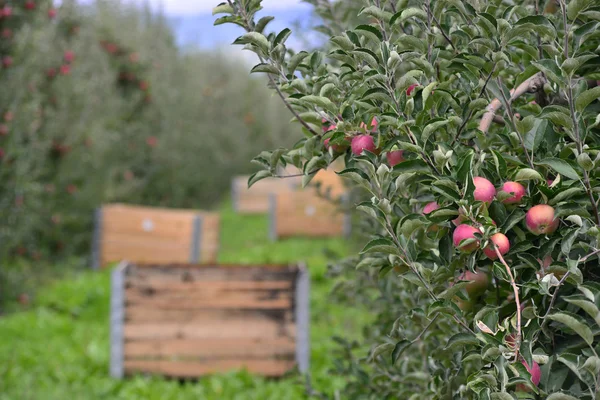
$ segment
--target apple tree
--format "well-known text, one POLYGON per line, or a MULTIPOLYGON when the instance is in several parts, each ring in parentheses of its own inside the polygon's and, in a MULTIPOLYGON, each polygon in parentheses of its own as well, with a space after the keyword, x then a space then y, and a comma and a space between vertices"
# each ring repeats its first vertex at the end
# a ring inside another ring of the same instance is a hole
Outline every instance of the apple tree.
POLYGON ((595 399, 600 389, 600 348, 596 336, 600 331, 600 289, 598 267, 600 176, 598 168, 600 134, 599 78, 600 8, 594 0, 524 1, 389 0, 345 1, 310 0, 325 21, 319 30, 332 36, 325 50, 295 52, 285 45, 291 29, 268 33, 269 16, 258 18, 261 0, 231 0, 217 5, 213 13, 222 14, 214 24, 234 23, 246 31, 234 42, 255 53, 260 61, 251 72, 267 74, 270 85, 305 132, 293 148, 264 151, 253 160, 264 168, 250 179, 249 184, 277 174, 277 166, 291 164, 303 170, 303 184, 340 157, 347 167, 339 173, 365 192, 365 200, 355 205, 374 224, 371 237, 352 264, 398 282, 382 296, 396 313, 393 324, 380 327, 369 357, 348 369, 352 398, 512 399, 516 398, 595 399))

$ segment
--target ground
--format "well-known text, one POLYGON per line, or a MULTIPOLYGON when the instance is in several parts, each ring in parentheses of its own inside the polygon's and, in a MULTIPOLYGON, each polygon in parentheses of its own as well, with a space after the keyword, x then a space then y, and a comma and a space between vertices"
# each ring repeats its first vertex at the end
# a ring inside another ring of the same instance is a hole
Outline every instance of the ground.
MULTIPOLYGON (((195 382, 182 383, 158 378, 137 377, 119 381, 108 376, 109 350, 109 270, 80 272, 44 285, 38 292, 27 310, 13 313, 0 319, 0 400, 131 399, 181 400, 190 399, 198 400, 305 399, 305 382, 298 374, 277 380, 268 380, 253 376, 243 371, 207 377, 195 382)), ((363 325, 369 322, 369 313, 354 306, 335 304, 327 297, 333 283, 324 276, 329 255, 343 256, 353 251, 351 243, 343 239, 291 239, 273 243, 269 242, 267 232, 268 222, 266 216, 237 216, 227 205, 222 208, 222 228, 220 261, 224 263, 282 263, 304 261, 308 264, 311 275, 311 380, 315 390, 332 393, 343 385, 343 380, 328 373, 333 364, 334 336, 358 337, 363 325)))

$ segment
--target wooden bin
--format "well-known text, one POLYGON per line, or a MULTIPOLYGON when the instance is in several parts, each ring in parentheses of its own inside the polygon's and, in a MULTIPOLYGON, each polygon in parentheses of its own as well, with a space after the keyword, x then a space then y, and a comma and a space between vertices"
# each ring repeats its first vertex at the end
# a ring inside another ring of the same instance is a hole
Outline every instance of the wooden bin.
MULTIPOLYGON (((309 189, 301 192, 280 193, 271 196, 269 217, 270 221, 269 232, 271 240, 275 241, 280 238, 296 236, 315 237, 328 237, 349 236, 351 229, 350 215, 341 211, 336 203, 318 195, 315 189, 309 189)), ((347 202, 345 195, 340 198, 343 202, 347 202)))
POLYGON ((92 253, 92 264, 94 268, 104 267, 110 263, 124 260, 141 263, 194 263, 215 262, 218 256, 220 228, 220 218, 218 214, 191 210, 183 210, 116 204, 104 206, 96 211, 94 239, 92 253))
POLYGON ((269 198, 270 194, 282 192, 288 192, 294 190, 298 185, 298 179, 269 178, 261 180, 255 184, 250 188, 247 187, 249 176, 240 176, 233 179, 232 184, 232 197, 233 207, 236 212, 244 214, 254 214, 267 213, 269 209, 269 198))
POLYGON ((204 375, 242 369, 264 376, 279 377, 296 367, 305 374, 309 367, 309 276, 305 266, 228 266, 206 265, 136 265, 123 262, 113 270, 111 288, 111 350, 110 373, 115 378, 136 374, 148 374, 179 378, 196 378, 204 375))

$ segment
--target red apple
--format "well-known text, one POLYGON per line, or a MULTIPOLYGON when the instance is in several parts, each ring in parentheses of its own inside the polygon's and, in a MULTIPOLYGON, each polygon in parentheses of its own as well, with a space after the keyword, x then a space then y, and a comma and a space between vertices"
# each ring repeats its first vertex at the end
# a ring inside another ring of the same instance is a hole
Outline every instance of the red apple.
MULTIPOLYGON (((507 253, 510 249, 510 243, 508 239, 504 234, 500 233, 495 233, 497 234, 492 235, 490 239, 498 248, 499 252, 503 255, 507 253)), ((494 260, 498 258, 495 250, 493 248, 491 243, 488 247, 483 250, 485 255, 490 259, 494 260)))
POLYGON ((465 289, 469 295, 470 298, 474 298, 480 295, 486 291, 489 285, 489 279, 488 275, 484 272, 480 271, 476 272, 472 272, 467 270, 457 278, 462 281, 467 281, 471 282, 465 286, 465 289))
POLYGON ((69 184, 67 187, 67 191, 69 194, 73 194, 77 192, 78 189, 76 185, 72 184, 69 184))
POLYGON ((66 64, 62 65, 61 64, 60 70, 60 74, 64 76, 66 76, 70 74, 70 66, 66 64))
POLYGON ((52 7, 49 11, 48 9, 48 17, 51 19, 55 18, 57 14, 57 10, 53 8, 52 7))
POLYGON ((0 8, 0 18, 7 18, 11 16, 12 14, 12 9, 9 5, 5 5, 1 10, 0 8))
POLYGON ((147 145, 151 147, 155 147, 157 144, 157 138, 155 136, 151 136, 152 137, 148 137, 146 140, 147 145))
MULTIPOLYGON (((539 364, 534 361, 532 367, 529 366, 525 360, 520 361, 525 367, 530 374, 532 383, 536 386, 538 386, 540 382, 541 378, 541 370, 539 364)), ((527 392, 531 390, 525 385, 519 384, 516 388, 517 391, 527 392)))
POLYGON ((74 61, 75 55, 73 51, 68 50, 66 51, 65 52, 63 58, 66 63, 71 63, 74 61))
POLYGON ((403 154, 403 150, 394 150, 396 151, 387 152, 386 157, 388 164, 392 167, 406 160, 404 159, 403 154))
POLYGON ((57 72, 55 68, 49 68, 46 72, 46 74, 47 78, 52 79, 57 76, 57 72))
POLYGON ((149 86, 148 82, 142 80, 142 81, 139 82, 139 86, 140 90, 145 91, 147 91, 149 87, 149 86))
POLYGON ((2 59, 2 64, 4 68, 9 68, 12 66, 13 62, 13 60, 11 56, 4 56, 2 59))
POLYGON ((25 8, 28 10, 34 10, 36 7, 36 5, 34 1, 33 0, 29 0, 25 2, 25 8))
POLYGON ((427 215, 428 214, 440 208, 440 207, 437 202, 429 202, 423 209, 423 214, 427 215))
POLYGON ((129 61, 133 63, 137 63, 139 61, 139 57, 138 53, 131 53, 129 56, 129 61))
POLYGON ((12 30, 8 28, 4 28, 1 33, 0 36, 5 39, 10 39, 12 36, 12 30))
POLYGON ((334 153, 341 153, 345 152, 348 147, 348 144, 345 144, 329 145, 330 141, 330 138, 326 138, 324 142, 324 146, 326 150, 329 150, 330 146, 333 149, 334 153))
POLYGON ((466 245, 461 246, 461 242, 468 239, 476 239, 475 233, 480 233, 479 230, 472 226, 465 224, 461 224, 454 230, 453 237, 453 242, 455 247, 464 252, 471 252, 477 249, 479 245, 478 239, 473 242, 466 245))
POLYGON ((551 234, 555 232, 559 226, 560 220, 555 217, 555 210, 552 206, 541 204, 543 205, 537 205, 533 207, 527 212, 525 221, 527 227, 530 232, 536 235, 547 234, 551 234))
POLYGON ((493 184, 488 180, 482 177, 474 177, 473 182, 475 186, 474 196, 475 200, 487 203, 491 203, 494 198, 496 194, 496 190, 493 184))
POLYGON ((4 136, 8 135, 9 131, 9 129, 7 125, 5 124, 0 124, 0 136, 4 136))
POLYGON ((356 155, 360 155, 365 150, 375 153, 377 152, 373 137, 369 135, 363 134, 365 135, 359 135, 352 138, 351 145, 352 153, 356 155))
POLYGON ((418 84, 413 84, 409 86, 406 90, 407 97, 408 96, 410 96, 412 92, 413 92, 415 88, 419 86, 418 84))
POLYGON ((517 182, 508 181, 504 183, 500 191, 504 193, 511 196, 502 200, 502 203, 507 204, 513 204, 520 203, 522 197, 526 194, 526 190, 523 185, 517 182))

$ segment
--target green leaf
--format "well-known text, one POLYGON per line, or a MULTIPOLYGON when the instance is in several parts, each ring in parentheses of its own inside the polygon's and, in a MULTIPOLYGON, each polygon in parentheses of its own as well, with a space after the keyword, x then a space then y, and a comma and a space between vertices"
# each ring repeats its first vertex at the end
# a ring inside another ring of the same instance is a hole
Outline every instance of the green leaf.
POLYGON ((278 69, 274 66, 270 64, 265 63, 261 63, 251 68, 251 73, 264 73, 277 74, 279 73, 278 69))
POLYGON ((564 393, 560 393, 556 392, 549 395, 546 399, 547 400, 578 400, 578 398, 572 396, 564 393))
POLYGON ((421 136, 421 142, 426 143, 429 137, 438 129, 446 125, 451 121, 447 120, 443 120, 441 121, 437 121, 429 124, 425 127, 421 136))
POLYGON ((454 335, 449 339, 447 344, 445 348, 446 349, 456 346, 469 345, 474 345, 478 343, 477 338, 471 334, 467 333, 459 333, 454 335))
POLYGON ((273 46, 277 46, 279 44, 284 44, 293 31, 289 30, 291 29, 285 28, 278 34, 274 40, 273 46))
POLYGON ((505 392, 498 392, 496 393, 492 393, 491 395, 491 399, 494 400, 514 400, 514 398, 509 394, 505 392))
POLYGON ((407 340, 402 340, 398 342, 397 342, 392 352, 392 364, 395 364, 396 362, 404 351, 411 345, 411 342, 407 340))
POLYGON ((269 23, 273 20, 274 20, 274 17, 270 16, 266 16, 262 18, 256 23, 255 30, 256 31, 260 33, 262 33, 268 24, 269 23))
POLYGON ((548 78, 556 83, 562 83, 562 72, 561 70, 554 60, 547 59, 543 59, 531 63, 537 68, 548 76, 548 78))
POLYGON ((458 282, 452 286, 447 289, 438 296, 439 298, 447 300, 451 300, 456 294, 468 285, 471 283, 466 281, 460 281, 462 282, 458 282))
POLYGON ((311 105, 317 106, 323 109, 331 112, 334 114, 336 114, 337 109, 335 105, 331 100, 326 97, 312 95, 308 95, 301 98, 302 101, 311 105))
POLYGON ((564 127, 571 129, 573 128, 573 121, 569 115, 559 111, 552 111, 548 112, 544 112, 541 116, 542 118, 549 119, 554 125, 564 127))
POLYGON ((543 119, 535 119, 534 125, 526 134, 524 140, 525 147, 529 150, 533 151, 537 151, 545 136, 549 124, 547 120, 543 119))
POLYGON ((381 31, 377 28, 371 25, 360 25, 355 28, 355 31, 362 31, 359 33, 365 34, 373 39, 377 39, 381 42, 383 40, 383 36, 381 31))
POLYGON ((235 40, 232 44, 253 44, 265 53, 269 52, 271 45, 267 38, 263 34, 256 32, 248 32, 235 40))
POLYGON ((585 91, 579 95, 577 97, 575 105, 578 112, 583 112, 588 105, 593 101, 600 98, 600 85, 593 88, 585 91))
POLYGON ((427 21, 427 14, 423 10, 419 8, 412 7, 406 9, 401 12, 400 19, 401 22, 413 17, 416 17, 424 21, 427 21))
POLYGON ((596 2, 593 0, 573 0, 568 3, 567 8, 567 15, 570 20, 575 20, 580 13, 584 11, 596 2))
POLYGON ((379 252, 391 254, 395 254, 399 255, 398 249, 394 243, 390 239, 384 238, 378 238, 372 240, 361 250, 360 254, 364 254, 368 253, 379 252))
POLYGON ((572 315, 562 312, 552 314, 546 317, 554 321, 556 321, 565 325, 574 331, 585 340, 588 345, 592 344, 594 336, 590 328, 584 323, 572 315))
POLYGON ((287 69, 289 74, 293 74, 297 68, 300 63, 309 55, 309 53, 305 51, 301 51, 291 57, 287 64, 287 69))
POLYGON ((411 160, 405 161, 398 164, 393 167, 393 172, 397 174, 397 173, 418 172, 424 172, 426 173, 431 172, 427 163, 420 159, 413 159, 411 160))
POLYGON ((516 181, 535 180, 543 182, 545 180, 544 179, 540 173, 535 170, 528 168, 523 168, 518 171, 514 179, 516 181))
POLYGON ((262 170, 253 174, 249 177, 248 184, 248 188, 249 188, 257 182, 261 180, 269 177, 272 176, 271 172, 267 170, 262 170))
POLYGON ((571 304, 573 304, 585 311, 588 315, 594 319, 596 323, 600 326, 600 311, 597 306, 593 302, 589 301, 583 297, 579 296, 571 296, 567 297, 563 297, 564 300, 571 304))
POLYGON ((542 165, 550 167, 558 173, 568 178, 576 180, 580 178, 578 174, 574 168, 570 164, 564 160, 556 158, 548 158, 541 161, 536 162, 537 165, 542 165))
POLYGON ((230 14, 235 13, 233 9, 228 3, 224 2, 213 8, 212 13, 213 16, 217 14, 230 14))

